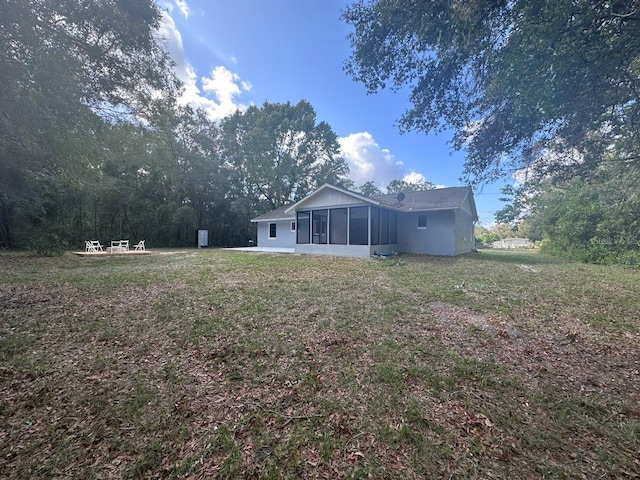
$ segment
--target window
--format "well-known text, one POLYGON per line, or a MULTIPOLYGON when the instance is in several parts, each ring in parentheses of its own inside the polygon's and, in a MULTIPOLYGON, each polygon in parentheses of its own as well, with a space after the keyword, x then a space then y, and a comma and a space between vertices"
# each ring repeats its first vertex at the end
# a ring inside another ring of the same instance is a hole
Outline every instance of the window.
POLYGON ((291 226, 290 228, 291 232, 295 232, 296 230, 296 221, 291 221, 291 226))
POLYGON ((331 209, 330 212, 329 240, 331 244, 336 244, 347 245, 347 208, 338 208, 336 209, 331 209))
POLYGON ((306 244, 310 243, 310 211, 302 211, 297 213, 297 240, 296 240, 298 244, 306 244))
POLYGON ((276 239, 277 225, 276 223, 269 223, 269 238, 272 239, 276 239))
POLYGON ((349 245, 368 245, 368 207, 364 207, 354 207, 350 208, 349 229, 349 245))
POLYGON ((328 214, 328 210, 314 210, 312 213, 312 242, 315 244, 327 244, 327 232, 328 214))
POLYGON ((378 245, 380 242, 380 212, 379 208, 371 207, 371 245, 378 245))
POLYGON ((427 215, 425 214, 421 214, 417 216, 417 228, 420 229, 426 229, 427 225, 427 215))

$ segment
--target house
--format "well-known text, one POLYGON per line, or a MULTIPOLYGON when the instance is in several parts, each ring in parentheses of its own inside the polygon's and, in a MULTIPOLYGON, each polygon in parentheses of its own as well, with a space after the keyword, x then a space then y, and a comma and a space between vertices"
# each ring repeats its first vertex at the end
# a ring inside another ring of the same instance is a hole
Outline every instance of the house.
POLYGON ((252 219, 257 225, 259 247, 291 248, 297 253, 320 254, 360 257, 393 252, 453 256, 470 252, 475 248, 474 223, 479 220, 471 187, 455 187, 387 195, 367 196, 331 185, 326 184, 301 200, 252 219))
POLYGON ((506 238, 492 243, 492 247, 498 249, 509 249, 530 248, 534 248, 534 244, 526 238, 506 238))

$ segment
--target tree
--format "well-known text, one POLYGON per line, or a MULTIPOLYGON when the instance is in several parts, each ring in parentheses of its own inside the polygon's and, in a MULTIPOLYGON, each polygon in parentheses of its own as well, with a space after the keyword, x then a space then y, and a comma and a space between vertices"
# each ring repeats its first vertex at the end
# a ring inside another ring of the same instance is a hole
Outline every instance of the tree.
POLYGON ((513 196, 512 203, 496 214, 496 218, 509 218, 525 236, 533 240, 542 240, 543 249, 551 253, 591 262, 614 262, 640 265, 640 198, 637 187, 640 173, 627 165, 616 163, 605 163, 594 172, 589 181, 577 178, 561 182, 554 178, 549 178, 536 182, 529 182, 511 192, 513 196))
POLYGON ((326 122, 316 122, 316 113, 308 101, 300 101, 297 105, 265 102, 262 107, 253 106, 244 111, 238 111, 221 122, 220 157, 231 174, 239 198, 249 197, 262 212, 302 198, 326 182, 345 187, 349 186, 347 163, 339 156, 337 136, 326 122))
POLYGON ((396 180, 391 181, 387 187, 387 194, 397 194, 401 192, 407 192, 427 190, 434 189, 435 187, 432 183, 427 181, 417 182, 408 182, 404 180, 396 180))
MULTIPOLYGON (((38 216, 51 219, 48 213, 34 217, 34 210, 26 208, 30 202, 37 205, 42 186, 47 185, 46 191, 77 191, 94 177, 101 162, 99 143, 103 127, 123 121, 135 123, 144 118, 151 121, 161 103, 170 105, 178 87, 168 56, 158 41, 157 32, 162 13, 152 0, 130 2, 118 0, 7 0, 0 3, 0 156, 0 245, 12 246, 20 243, 12 231, 18 226, 22 237, 28 236, 28 229, 36 226, 38 216)), ((63 210, 75 210, 75 205, 67 204, 63 210)))
POLYGON ((464 175, 471 182, 490 181, 520 169, 530 169, 530 174, 546 175, 561 170, 570 176, 590 174, 604 158, 604 153, 615 144, 618 155, 613 161, 639 165, 640 119, 640 4, 634 0, 483 0, 455 1, 374 0, 356 2, 343 11, 343 19, 355 29, 350 35, 353 52, 345 66, 347 72, 373 93, 390 85, 396 89, 410 87, 411 106, 399 121, 402 130, 437 131, 454 129, 453 147, 468 152, 464 175))
POLYGON ((481 226, 474 226, 475 237, 483 244, 490 244, 495 241, 500 240, 500 236, 491 229, 481 226))
POLYGON ((374 185, 373 181, 369 181, 364 184, 358 188, 358 191, 362 194, 366 196, 382 195, 382 191, 377 187, 374 185))

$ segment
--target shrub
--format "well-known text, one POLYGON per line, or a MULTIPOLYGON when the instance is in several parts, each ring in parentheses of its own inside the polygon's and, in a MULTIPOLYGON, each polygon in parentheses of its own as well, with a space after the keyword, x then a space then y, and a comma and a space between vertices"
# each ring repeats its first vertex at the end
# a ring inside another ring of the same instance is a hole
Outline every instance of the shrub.
POLYGON ((68 246, 67 242, 60 239, 60 237, 54 233, 45 232, 35 233, 29 243, 30 250, 36 255, 50 257, 62 255, 64 251, 68 246))

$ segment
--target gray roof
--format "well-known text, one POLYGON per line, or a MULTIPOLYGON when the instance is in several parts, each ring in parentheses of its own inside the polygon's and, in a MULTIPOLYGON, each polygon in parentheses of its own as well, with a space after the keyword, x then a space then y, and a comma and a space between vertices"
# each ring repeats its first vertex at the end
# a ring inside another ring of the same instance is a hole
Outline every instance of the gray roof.
POLYGON ((285 213, 285 210, 292 206, 288 204, 280 207, 274 210, 254 218, 251 220, 252 222, 271 221, 295 219, 295 213, 291 213, 289 214, 285 213))
MULTIPOLYGON (((471 193, 471 187, 450 187, 448 188, 443 188, 404 193, 405 197, 402 201, 398 201, 396 194, 378 195, 372 196, 372 198, 383 204, 390 206, 403 211, 415 211, 446 210, 460 208, 464 202, 471 193)), ((475 204, 471 195, 470 200, 475 211, 475 204)))
MULTIPOLYGON (((413 212, 420 211, 449 210, 460 208, 468 197, 473 211, 474 220, 477 220, 477 213, 471 187, 452 187, 404 193, 405 197, 402 201, 398 201, 396 194, 378 195, 366 197, 359 193, 337 188, 330 185, 325 185, 321 188, 332 188, 352 194, 366 201, 387 206, 391 209, 398 211, 409 211, 413 212)), ((272 211, 252 219, 253 222, 284 220, 295 219, 295 211, 285 212, 296 204, 282 206, 272 211)))

